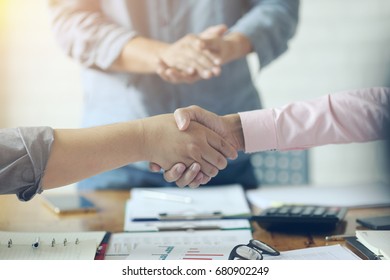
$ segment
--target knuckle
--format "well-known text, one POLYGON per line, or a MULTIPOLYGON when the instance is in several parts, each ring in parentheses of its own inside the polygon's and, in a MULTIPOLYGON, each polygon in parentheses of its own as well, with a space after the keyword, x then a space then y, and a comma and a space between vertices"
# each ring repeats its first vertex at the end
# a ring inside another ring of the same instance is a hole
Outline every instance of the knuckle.
POLYGON ((192 105, 188 107, 189 110, 190 108, 190 110, 195 112, 199 110, 200 107, 196 105, 192 105))

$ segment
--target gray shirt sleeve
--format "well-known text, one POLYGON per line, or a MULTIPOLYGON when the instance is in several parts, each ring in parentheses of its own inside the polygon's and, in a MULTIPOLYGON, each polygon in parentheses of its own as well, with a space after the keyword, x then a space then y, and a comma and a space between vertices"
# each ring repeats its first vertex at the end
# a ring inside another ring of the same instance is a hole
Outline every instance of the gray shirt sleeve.
POLYGON ((22 128, 14 128, 0 129, 0 194, 16 194, 21 201, 27 201, 33 198, 36 193, 42 193, 41 181, 48 159, 51 147, 54 140, 54 136, 53 129, 49 127, 36 127, 22 128))
POLYGON ((255 0, 250 0, 253 6, 251 10, 240 19, 231 29, 231 31, 238 32, 246 35, 250 40, 252 44, 254 52, 257 53, 260 63, 260 67, 263 68, 269 64, 288 49, 288 42, 294 35, 297 29, 299 14, 299 0, 265 0, 261 1, 255 0))

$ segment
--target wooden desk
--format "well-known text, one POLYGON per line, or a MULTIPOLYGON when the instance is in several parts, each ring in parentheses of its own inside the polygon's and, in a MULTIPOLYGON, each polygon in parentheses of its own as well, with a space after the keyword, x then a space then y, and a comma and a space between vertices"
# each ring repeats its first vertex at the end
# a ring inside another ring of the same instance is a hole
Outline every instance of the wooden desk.
MULTIPOLYGON (((54 232, 69 231, 101 231, 122 232, 124 225, 124 215, 125 203, 129 196, 129 191, 95 191, 97 192, 82 193, 94 202, 99 208, 98 213, 90 213, 59 215, 54 213, 45 206, 43 204, 39 195, 29 202, 20 202, 15 195, 4 195, 0 196, 0 231, 50 231, 54 232)), ((292 234, 269 232, 261 228, 255 224, 254 237, 271 245, 281 251, 311 247, 322 246, 328 244, 344 243, 342 241, 334 242, 325 242, 324 236, 331 234, 340 234, 347 233, 354 234, 355 229, 364 229, 357 225, 355 221, 357 217, 364 217, 380 215, 390 215, 390 207, 386 208, 354 209, 348 212, 346 218, 346 222, 340 225, 334 232, 323 234, 315 234, 311 233, 301 234, 292 234)))

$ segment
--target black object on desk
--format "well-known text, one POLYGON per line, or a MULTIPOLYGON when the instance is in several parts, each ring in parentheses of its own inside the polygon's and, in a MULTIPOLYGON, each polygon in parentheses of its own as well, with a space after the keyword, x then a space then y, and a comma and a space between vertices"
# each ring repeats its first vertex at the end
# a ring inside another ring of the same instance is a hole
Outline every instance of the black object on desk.
POLYGON ((378 217, 372 217, 360 218, 356 219, 356 222, 370 229, 379 230, 389 230, 390 228, 390 216, 382 216, 378 217))
POLYGON ((263 211, 260 215, 252 216, 251 220, 257 222, 262 227, 269 230, 306 230, 325 231, 334 229, 343 219, 348 209, 344 207, 330 207, 307 205, 283 205, 285 206, 269 208, 263 211))

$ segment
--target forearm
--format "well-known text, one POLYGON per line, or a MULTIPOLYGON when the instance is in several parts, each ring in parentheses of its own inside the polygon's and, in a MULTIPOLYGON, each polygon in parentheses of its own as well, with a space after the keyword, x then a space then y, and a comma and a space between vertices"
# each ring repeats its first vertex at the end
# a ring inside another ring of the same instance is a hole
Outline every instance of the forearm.
POLYGON ((236 151, 245 150, 244 136, 241 121, 239 114, 230 114, 222 117, 221 116, 223 123, 224 121, 224 127, 228 130, 227 134, 228 138, 228 141, 238 150, 236 151))
POLYGON ((118 57, 123 48, 136 34, 135 30, 124 27, 116 23, 103 14, 100 5, 100 1, 90 0, 59 0, 55 1, 51 1, 49 5, 50 18, 52 26, 53 32, 60 46, 67 55, 81 64, 86 67, 92 67, 107 70, 118 57))
POLYGON ((292 38, 296 31, 298 22, 299 8, 299 0, 267 0, 263 1, 258 1, 235 25, 230 28, 230 32, 238 32, 245 35, 251 42, 253 50, 258 56, 262 67, 266 66, 287 50, 288 46, 288 41, 292 38))
POLYGON ((102 172, 117 168, 133 162, 142 161, 155 162, 165 169, 171 168, 174 164, 181 162, 188 166, 197 161, 207 176, 215 176, 219 169, 225 168, 227 163, 226 158, 233 158, 237 156, 235 150, 221 137, 210 130, 198 124, 192 124, 190 131, 182 132, 178 130, 172 114, 165 114, 129 122, 91 128, 67 130, 55 130, 53 143, 42 181, 42 189, 49 189, 73 183, 102 172))
POLYGON ((144 160, 143 155, 142 125, 139 120, 132 122, 116 124, 101 127, 81 129, 59 129, 54 131, 54 140, 44 174, 42 182, 43 189, 48 189, 65 185, 70 184, 105 171, 117 168, 136 161, 144 160))
POLYGON ((114 61, 109 70, 148 74, 155 73, 158 67, 158 63, 161 52, 166 49, 169 45, 165 43, 158 41, 142 37, 136 37, 132 39, 125 45, 117 59, 114 61))
POLYGON ((244 34, 237 32, 231 32, 233 33, 229 33, 223 37, 223 41, 226 46, 226 51, 224 52, 223 63, 225 64, 227 63, 235 60, 244 57, 252 51, 252 46, 250 40, 244 34))

